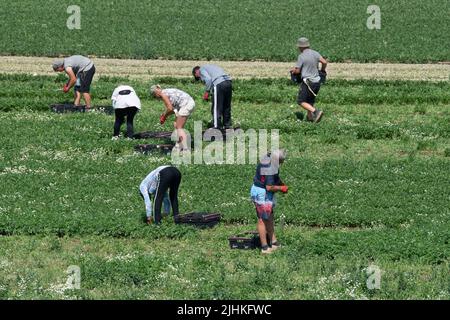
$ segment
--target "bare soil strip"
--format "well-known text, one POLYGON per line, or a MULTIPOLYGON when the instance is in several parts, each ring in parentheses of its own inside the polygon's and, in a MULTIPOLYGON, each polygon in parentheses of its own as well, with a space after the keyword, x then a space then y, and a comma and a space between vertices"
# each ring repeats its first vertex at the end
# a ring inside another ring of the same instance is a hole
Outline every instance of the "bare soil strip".
MULTIPOLYGON (((154 60, 109 59, 92 57, 96 65, 97 71, 97 76, 110 76, 129 77, 130 79, 149 80, 155 77, 191 77, 192 66, 208 63, 215 63, 221 65, 233 78, 280 78, 289 76, 289 71, 295 63, 255 61, 251 62, 243 61, 198 61, 154 60)), ((441 63, 435 64, 396 64, 374 63, 330 63, 328 70, 328 79, 344 79, 348 80, 361 79, 394 80, 450 81, 450 64, 441 63)), ((53 75, 51 65, 55 58, 37 57, 3 56, 0 60, 0 73, 6 73, 10 74, 23 73, 39 75, 53 75)))

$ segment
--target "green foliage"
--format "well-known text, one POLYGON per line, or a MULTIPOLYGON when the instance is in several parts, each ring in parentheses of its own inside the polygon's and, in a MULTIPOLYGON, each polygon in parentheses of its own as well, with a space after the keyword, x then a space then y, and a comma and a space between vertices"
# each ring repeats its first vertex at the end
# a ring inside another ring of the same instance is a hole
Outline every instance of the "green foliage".
POLYGON ((1 298, 24 299, 101 299, 106 297, 112 299, 326 299, 446 299, 450 296, 448 272, 449 262, 440 258, 448 253, 448 245, 434 248, 438 236, 429 239, 407 231, 407 237, 402 236, 400 231, 381 230, 364 232, 331 230, 312 232, 297 227, 284 229, 285 248, 270 257, 262 256, 256 251, 229 250, 226 240, 229 234, 240 227, 231 228, 221 226, 212 230, 198 231, 195 238, 188 242, 183 240, 155 241, 148 239, 117 239, 91 236, 59 239, 52 237, 37 238, 16 236, 3 239, 0 247, 2 272, 0 276, 0 294, 1 298), (63 290, 67 277, 65 271, 69 265, 78 265, 81 271, 81 290, 63 290), (368 265, 377 265, 381 271, 381 289, 373 290, 366 288, 368 265), (54 250, 54 242, 59 243, 63 250, 54 250), (421 241, 415 241, 414 236, 420 236, 421 241))
MULTIPOLYGON (((320 93, 320 103, 336 105, 353 105, 353 109, 360 105, 367 105, 374 106, 366 112, 371 116, 379 111, 374 107, 380 105, 391 105, 392 107, 400 105, 412 105, 413 109, 407 112, 423 115, 433 105, 450 104, 450 83, 445 82, 435 83, 415 81, 394 81, 358 80, 349 81, 339 80, 329 80, 320 93)), ((20 110, 24 108, 34 110, 47 110, 49 105, 56 102, 71 101, 71 94, 65 95, 57 91, 66 82, 66 77, 60 75, 56 76, 36 76, 20 74, 10 75, 0 73, 0 111, 20 110)), ((299 89, 287 79, 253 79, 251 80, 234 80, 234 86, 233 101, 238 103, 264 106, 274 104, 294 104, 299 89)), ((92 93, 95 104, 109 104, 111 94, 115 87, 122 83, 128 83, 134 87, 141 98, 149 99, 148 89, 152 83, 158 83, 165 87, 175 87, 184 90, 196 98, 201 97, 202 87, 197 83, 192 83, 192 78, 154 78, 151 83, 145 83, 125 78, 101 76, 99 80, 94 83, 92 93)), ((448 115, 448 110, 443 111, 448 115)))
MULTIPOLYGON (((146 156, 134 153, 133 146, 143 141, 111 141, 113 118, 103 113, 55 114, 48 111, 48 105, 67 98, 53 90, 63 78, 0 75, 0 109, 0 130, 1 141, 0 158, 0 298, 27 298, 204 299, 362 299, 449 298, 449 247, 448 169, 449 165, 449 84, 442 83, 355 81, 331 81, 321 90, 317 105, 326 112, 319 126, 302 120, 295 99, 297 88, 284 79, 235 81, 233 116, 245 131, 252 128, 279 129, 282 146, 288 150, 288 158, 281 168, 281 179, 290 186, 288 195, 278 195, 275 213, 278 237, 285 247, 270 257, 263 257, 256 251, 228 250, 228 237, 255 228, 255 212, 248 195, 256 165, 179 165, 183 177, 180 190, 181 212, 206 211, 223 213, 223 223, 210 231, 175 225, 171 219, 165 219, 159 227, 143 224, 144 206, 137 187, 149 171, 160 165, 170 163, 170 157, 157 154, 146 156), (69 265, 80 265, 82 272, 82 289, 78 291, 62 290, 54 286, 66 282, 65 271, 69 265), (383 269, 382 290, 367 290, 365 268, 372 263, 383 269), (286 226, 281 229, 281 215, 286 226)), ((148 84, 117 78, 102 78, 93 85, 94 105, 109 103, 110 93, 122 81, 134 85, 144 105, 135 122, 135 130, 171 130, 171 123, 161 126, 158 121, 163 104, 147 96, 148 84)), ((205 122, 210 119, 210 105, 201 101, 202 86, 185 79, 162 78, 155 80, 165 87, 173 86, 188 91, 197 101, 196 109, 186 128, 192 132, 193 120, 205 122)))
POLYGON ((319 3, 302 0, 286 0, 281 4, 273 1, 250 0, 246 1, 228 0, 224 3, 213 3, 207 0, 196 1, 158 0, 147 2, 134 2, 125 0, 109 1, 93 1, 81 0, 76 3, 81 9, 81 30, 69 30, 65 24, 69 16, 66 11, 71 2, 52 0, 24 0, 11 2, 4 1, 0 3, 0 27, 4 32, 0 47, 0 54, 57 56, 61 54, 78 54, 126 58, 144 58, 250 60, 295 61, 297 53, 295 45, 298 37, 305 36, 310 38, 313 46, 332 61, 343 61, 350 60, 364 62, 373 61, 424 62, 450 60, 448 48, 448 10, 440 0, 418 1, 405 0, 399 1, 379 0, 375 3, 381 8, 381 30, 369 30, 365 24, 368 18, 367 9, 372 2, 364 0, 356 1, 348 0, 340 1, 324 0, 319 3))

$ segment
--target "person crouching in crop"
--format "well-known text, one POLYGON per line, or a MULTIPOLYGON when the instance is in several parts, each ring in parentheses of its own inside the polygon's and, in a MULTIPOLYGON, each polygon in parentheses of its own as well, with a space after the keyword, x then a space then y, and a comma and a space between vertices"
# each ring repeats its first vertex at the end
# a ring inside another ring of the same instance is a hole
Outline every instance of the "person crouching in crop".
POLYGON ((274 227, 274 220, 275 194, 277 192, 288 193, 288 188, 281 180, 279 176, 279 168, 286 158, 286 154, 284 150, 277 149, 263 157, 257 167, 256 172, 251 190, 251 198, 255 206, 258 219, 257 228, 259 235, 263 254, 269 254, 281 247, 275 236, 274 227))
POLYGON ((188 149, 187 142, 187 138, 184 127, 188 118, 193 112, 195 107, 195 103, 192 97, 185 92, 174 88, 163 89, 158 85, 153 85, 150 89, 150 95, 157 99, 162 100, 165 106, 165 110, 160 117, 160 124, 164 124, 168 116, 175 113, 176 119, 174 126, 177 131, 178 140, 174 148, 177 151, 185 151, 188 149))
POLYGON ((58 60, 53 63, 52 67, 55 72, 64 72, 69 76, 69 80, 63 87, 62 92, 67 93, 73 86, 74 88, 75 97, 74 104, 76 107, 80 106, 81 96, 82 94, 86 104, 86 111, 89 111, 91 106, 91 100, 90 89, 93 78, 96 71, 94 63, 89 58, 79 55, 74 55, 61 60, 58 60))
POLYGON ((179 214, 178 201, 178 191, 181 181, 182 176, 179 170, 175 167, 166 165, 167 166, 161 166, 150 172, 141 183, 139 187, 140 193, 145 202, 146 216, 146 221, 149 225, 153 223, 158 224, 161 222, 161 209, 163 203, 165 216, 169 215, 170 209, 172 207, 174 217, 179 214), (153 206, 150 198, 153 194, 154 198, 154 202, 153 206))

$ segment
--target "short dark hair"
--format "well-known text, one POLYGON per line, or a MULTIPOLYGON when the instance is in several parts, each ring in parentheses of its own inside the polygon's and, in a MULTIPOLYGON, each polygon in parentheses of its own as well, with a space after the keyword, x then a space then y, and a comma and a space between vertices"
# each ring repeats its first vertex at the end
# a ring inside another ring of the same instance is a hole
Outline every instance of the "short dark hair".
POLYGON ((192 75, 194 76, 195 80, 198 80, 196 81, 200 80, 200 77, 196 77, 195 72, 196 74, 196 71, 200 69, 200 66, 195 66, 192 71, 192 75))

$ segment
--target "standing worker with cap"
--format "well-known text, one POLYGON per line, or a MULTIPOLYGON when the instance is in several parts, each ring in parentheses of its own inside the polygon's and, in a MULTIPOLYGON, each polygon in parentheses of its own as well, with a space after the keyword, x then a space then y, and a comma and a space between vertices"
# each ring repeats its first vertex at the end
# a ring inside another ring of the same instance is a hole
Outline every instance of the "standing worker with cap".
POLYGON ((82 94, 86 104, 86 110, 90 110, 91 104, 90 88, 95 72, 95 67, 93 63, 89 58, 79 55, 74 55, 61 60, 55 61, 52 66, 55 72, 61 72, 65 71, 69 77, 69 81, 64 86, 62 90, 65 94, 74 86, 75 98, 74 105, 79 107, 82 94))
POLYGON ((310 43, 307 38, 301 37, 298 41, 297 47, 299 48, 300 52, 296 66, 290 72, 294 75, 301 75, 302 79, 297 100, 298 104, 306 110, 308 111, 308 120, 313 121, 316 123, 320 122, 323 112, 317 108, 314 107, 316 97, 320 89, 321 83, 321 78, 320 73, 326 75, 327 60, 322 57, 320 53, 310 48, 310 43), (319 73, 319 61, 321 65, 321 70, 319 73))
POLYGON ((196 81, 200 80, 205 83, 205 92, 203 96, 203 100, 208 101, 211 90, 213 90, 213 96, 212 110, 211 110, 213 118, 212 125, 210 125, 216 129, 228 129, 232 128, 231 117, 232 84, 232 80, 230 76, 225 73, 223 69, 218 66, 210 64, 194 67, 192 72, 196 81))

